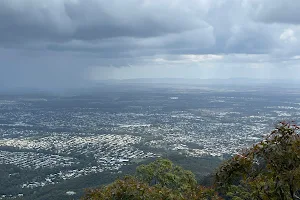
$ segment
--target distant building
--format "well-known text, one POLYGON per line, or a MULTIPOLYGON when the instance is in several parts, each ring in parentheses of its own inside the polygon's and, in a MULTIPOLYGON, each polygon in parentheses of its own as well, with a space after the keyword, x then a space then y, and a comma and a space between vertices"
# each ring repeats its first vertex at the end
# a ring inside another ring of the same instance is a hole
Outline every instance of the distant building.
POLYGON ((66 194, 70 196, 75 195, 77 193, 73 191, 67 191, 66 194))

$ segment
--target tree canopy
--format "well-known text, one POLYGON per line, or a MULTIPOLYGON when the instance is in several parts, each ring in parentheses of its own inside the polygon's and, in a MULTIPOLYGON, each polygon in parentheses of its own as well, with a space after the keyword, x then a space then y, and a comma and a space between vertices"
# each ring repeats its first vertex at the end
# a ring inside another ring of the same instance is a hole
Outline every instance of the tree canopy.
POLYGON ((142 165, 137 168, 135 176, 126 176, 125 178, 117 180, 110 185, 87 191, 84 200, 183 200, 187 199, 194 200, 204 200, 209 199, 216 200, 221 199, 215 192, 213 188, 209 188, 198 186, 194 175, 191 171, 185 170, 181 167, 174 164, 169 160, 161 158, 147 165, 142 165))
POLYGON ((247 149, 242 150, 241 152, 223 163, 216 171, 214 175, 215 180, 215 184, 209 188, 198 185, 194 175, 191 171, 186 170, 181 167, 174 164, 169 160, 161 158, 147 165, 142 165, 137 167, 135 176, 127 176, 123 179, 119 179, 109 185, 101 187, 97 189, 88 190, 83 198, 85 200, 150 200, 154 199, 169 200, 215 200, 222 199, 220 196, 226 199, 244 200, 293 200, 300 199, 300 137, 298 133, 299 127, 294 124, 282 122, 275 127, 275 129, 260 142, 247 149))
POLYGON ((136 177, 141 181, 149 184, 150 186, 155 185, 160 185, 163 187, 169 188, 173 190, 178 190, 182 192, 186 192, 192 190, 197 186, 197 182, 194 175, 191 171, 185 170, 181 167, 173 164, 170 160, 166 159, 161 159, 161 158, 147 165, 142 165, 137 168, 136 173, 136 177))
POLYGON ((300 137, 297 131, 300 128, 294 124, 285 122, 281 122, 266 138, 251 148, 243 151, 221 165, 217 171, 216 176, 216 184, 218 190, 235 199, 278 199, 283 200, 296 199, 300 199, 300 137))

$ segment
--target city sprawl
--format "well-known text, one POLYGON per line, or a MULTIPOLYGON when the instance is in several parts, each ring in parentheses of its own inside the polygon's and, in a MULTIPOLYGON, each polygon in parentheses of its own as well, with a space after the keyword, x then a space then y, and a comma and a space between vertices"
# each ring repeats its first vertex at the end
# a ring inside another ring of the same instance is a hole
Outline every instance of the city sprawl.
MULTIPOLYGON (((58 183, 90 174, 107 172, 117 174, 122 174, 122 167, 167 154, 174 153, 194 158, 207 156, 221 159, 225 156, 233 155, 240 149, 247 147, 262 139, 263 137, 278 120, 296 120, 300 119, 300 95, 288 92, 285 96, 275 94, 274 90, 269 92, 260 88, 242 91, 226 91, 218 89, 178 89, 171 87, 162 89, 145 88, 144 90, 108 91, 99 91, 89 94, 63 96, 59 95, 27 95, 19 96, 6 95, 0 96, 0 165, 14 166, 22 170, 37 170, 42 173, 31 176, 31 180, 20 182, 15 186, 24 189, 32 189, 58 183)), ((10 194, 1 191, 5 197, 10 194)), ((17 177, 18 172, 10 174, 17 177)))

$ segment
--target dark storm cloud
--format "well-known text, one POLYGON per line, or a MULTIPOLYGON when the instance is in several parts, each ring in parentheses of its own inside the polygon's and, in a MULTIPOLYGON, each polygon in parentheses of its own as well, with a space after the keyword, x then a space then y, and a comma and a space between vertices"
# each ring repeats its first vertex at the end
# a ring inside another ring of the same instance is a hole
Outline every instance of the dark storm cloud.
MULTIPOLYGON (((120 70, 118 77, 144 77, 148 73, 168 77, 168 69, 164 69, 165 75, 154 66, 165 67, 176 65, 177 73, 175 69, 172 76, 183 75, 188 71, 184 69, 188 65, 196 71, 191 75, 196 76, 198 67, 218 65, 239 63, 256 68, 261 67, 256 63, 266 63, 269 67, 286 61, 285 65, 296 66, 300 55, 300 21, 299 11, 300 1, 295 0, 171 0, 5 0, 0 0, 0 85, 36 85, 45 87, 78 85, 89 79, 89 70, 96 68, 101 70, 90 70, 101 74, 101 78, 110 77, 116 77, 109 71, 120 70), (256 55, 253 58, 248 54, 256 55), (124 73, 131 76, 122 75, 124 73)), ((207 69, 207 74, 215 72, 207 69)), ((215 77, 224 75, 219 73, 215 77)))
POLYGON ((63 0, 59 1, 53 0, 29 0, 25 1, 21 0, 2 0, 0 3, 0 16, 1 42, 25 42, 32 40, 58 41, 79 40, 98 40, 106 38, 119 37, 130 37, 143 38, 164 35, 170 33, 177 33, 205 26, 205 23, 195 13, 187 11, 180 10, 180 5, 170 5, 169 2, 163 3, 156 3, 136 0, 120 1, 88 0, 63 0))
POLYGON ((149 54, 153 52, 160 53, 173 53, 177 54, 188 53, 257 53, 266 52, 272 45, 272 37, 267 37, 265 33, 257 31, 258 27, 248 27, 251 23, 245 14, 248 8, 243 7, 243 1, 233 0, 224 1, 220 0, 213 1, 204 0, 198 1, 194 0, 188 1, 181 0, 175 1, 165 0, 159 1, 137 0, 118 1, 94 0, 16 0, 1 0, 0 5, 0 46, 11 48, 42 48, 57 51, 75 51, 96 52, 107 55, 124 53, 127 54, 133 52, 149 54), (232 31, 235 27, 241 31, 232 31))
POLYGON ((255 20, 260 21, 267 23, 277 23, 296 24, 300 24, 300 1, 296 0, 265 0, 261 1, 255 0, 254 1, 250 2, 250 3, 252 7, 252 16, 255 20))
POLYGON ((179 5, 174 5, 173 7, 168 3, 164 3, 167 1, 155 2, 150 2, 137 0, 121 1, 109 1, 87 0, 85 1, 77 1, 77 3, 65 2, 64 6, 67 16, 75 23, 76 29, 74 33, 74 38, 85 40, 127 36, 140 38, 158 36, 170 33, 179 33, 188 30, 192 30, 199 27, 202 27, 206 24, 194 13, 190 13, 179 9, 179 5))

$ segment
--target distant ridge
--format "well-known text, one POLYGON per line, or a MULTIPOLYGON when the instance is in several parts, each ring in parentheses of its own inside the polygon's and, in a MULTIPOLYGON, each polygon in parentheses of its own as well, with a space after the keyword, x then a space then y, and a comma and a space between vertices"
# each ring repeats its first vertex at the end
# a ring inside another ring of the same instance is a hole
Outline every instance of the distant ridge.
POLYGON ((216 79, 197 79, 175 78, 147 78, 125 79, 112 79, 92 81, 87 81, 85 85, 79 86, 68 87, 62 88, 56 88, 54 87, 45 88, 15 87, 6 87, 4 86, 0 87, 0 94, 7 94, 11 95, 20 94, 58 94, 72 94, 78 92, 94 90, 100 89, 110 90, 112 86, 115 89, 119 87, 124 89, 130 85, 131 88, 142 86, 156 86, 172 86, 170 85, 179 86, 188 86, 192 85, 197 86, 224 86, 228 87, 249 86, 264 86, 273 87, 283 88, 281 87, 290 88, 300 88, 300 80, 293 79, 289 80, 283 79, 260 79, 250 78, 236 77, 238 78, 216 79))
POLYGON ((176 84, 241 84, 245 85, 250 84, 290 84, 288 85, 296 84, 300 84, 300 80, 274 79, 259 79, 253 78, 239 77, 235 77, 237 78, 217 79, 200 79, 172 78, 147 78, 125 79, 112 79, 95 81, 98 83, 157 83, 176 84))

